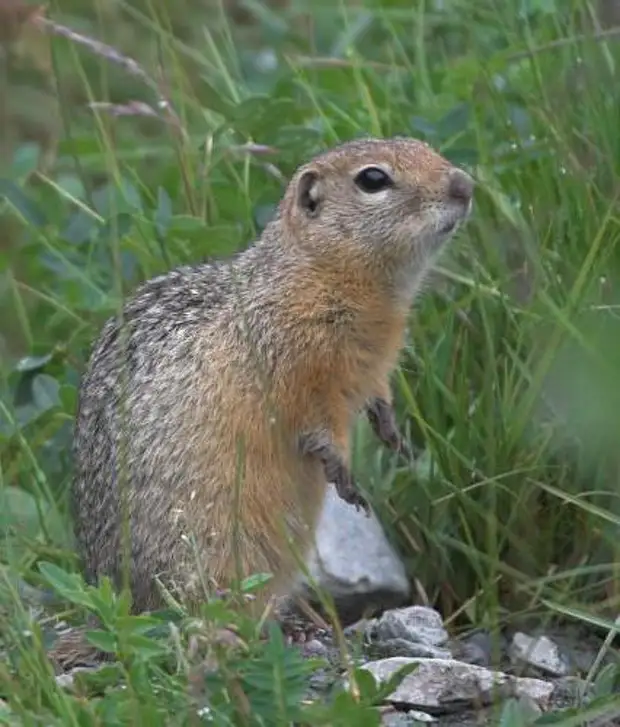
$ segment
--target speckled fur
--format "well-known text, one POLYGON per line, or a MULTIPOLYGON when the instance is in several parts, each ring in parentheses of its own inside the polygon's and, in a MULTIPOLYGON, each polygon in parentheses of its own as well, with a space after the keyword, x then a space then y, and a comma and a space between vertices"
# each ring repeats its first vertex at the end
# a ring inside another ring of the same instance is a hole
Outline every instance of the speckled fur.
POLYGON ((75 475, 73 494, 76 535, 89 579, 119 575, 121 531, 118 482, 125 482, 131 529, 131 579, 135 610, 152 609, 161 603, 154 576, 198 596, 196 558, 183 535, 193 538, 204 572, 222 587, 228 584, 240 565, 242 576, 261 570, 275 573, 273 587, 262 595, 284 592, 296 570, 281 527, 285 523, 302 555, 311 542, 327 483, 319 460, 299 453, 298 434, 309 431, 327 431, 348 463, 350 430, 355 417, 371 395, 390 399, 388 380, 402 345, 408 310, 432 261, 451 233, 440 233, 442 225, 466 218, 466 211, 447 194, 451 164, 419 141, 399 139, 354 141, 323 153, 294 174, 276 215, 255 244, 231 260, 178 268, 144 283, 125 305, 123 330, 116 319, 107 321, 96 343, 81 388, 74 443, 75 475), (397 184, 382 198, 361 193, 351 180, 356 170, 368 164, 387 164, 397 184), (308 216, 298 202, 298 183, 308 171, 316 172, 317 216, 308 216))

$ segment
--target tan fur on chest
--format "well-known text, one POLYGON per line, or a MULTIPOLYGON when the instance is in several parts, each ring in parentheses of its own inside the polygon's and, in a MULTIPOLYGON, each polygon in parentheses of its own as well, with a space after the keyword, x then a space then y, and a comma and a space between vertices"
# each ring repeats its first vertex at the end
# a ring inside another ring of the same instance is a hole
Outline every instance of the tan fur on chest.
POLYGON ((339 429, 349 426, 352 418, 371 394, 383 389, 390 372, 396 364, 403 342, 408 309, 388 297, 379 285, 362 272, 349 269, 338 273, 339 285, 333 284, 327 275, 310 277, 286 312, 290 319, 299 321, 304 332, 312 331, 311 345, 299 346, 299 353, 282 372, 276 383, 277 397, 283 410, 290 410, 296 421, 290 421, 290 425, 320 426, 326 418, 339 429))

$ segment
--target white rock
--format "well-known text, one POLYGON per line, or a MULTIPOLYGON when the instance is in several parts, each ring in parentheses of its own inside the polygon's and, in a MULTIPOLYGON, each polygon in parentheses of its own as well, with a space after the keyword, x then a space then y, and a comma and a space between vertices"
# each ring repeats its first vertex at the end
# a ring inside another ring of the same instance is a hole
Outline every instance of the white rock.
POLYGON ((416 724, 423 723, 430 723, 438 721, 434 717, 424 712, 416 710, 411 710, 406 712, 386 713, 382 714, 381 721, 383 727, 411 727, 416 724))
POLYGON ((519 631, 513 637, 510 648, 510 655, 513 662, 530 665, 541 671, 553 676, 567 676, 570 669, 557 644, 546 636, 532 637, 519 631))
POLYGON ((478 666, 467 664, 450 659, 422 659, 394 657, 364 664, 362 668, 371 672, 379 683, 384 682, 405 665, 417 663, 419 667, 404 679, 399 686, 388 698, 388 702, 405 704, 432 714, 447 713, 478 705, 488 705, 495 701, 513 697, 530 699, 543 710, 547 708, 555 685, 539 679, 520 678, 478 666))
POLYGON ((428 723, 438 721, 434 717, 427 713, 416 710, 411 710, 407 712, 407 716, 409 719, 424 723, 428 723))
MULTIPOLYGON (((388 541, 378 520, 373 513, 369 516, 343 501, 330 484, 327 491, 316 534, 316 545, 306 561, 309 573, 319 586, 331 595, 340 609, 346 612, 351 620, 361 617, 366 606, 387 607, 398 605, 408 597, 410 588, 403 564, 388 541)), ((298 587, 303 595, 308 595, 308 582, 301 574, 298 587)))
POLYGON ((55 676, 55 680, 58 685, 62 688, 67 689, 73 689, 74 683, 74 678, 72 673, 62 673, 55 676))
POLYGON ((86 667, 76 666, 68 672, 62 673, 55 676, 56 683, 62 688, 72 690, 74 686, 74 675, 80 672, 91 672, 95 670, 93 667, 86 667))

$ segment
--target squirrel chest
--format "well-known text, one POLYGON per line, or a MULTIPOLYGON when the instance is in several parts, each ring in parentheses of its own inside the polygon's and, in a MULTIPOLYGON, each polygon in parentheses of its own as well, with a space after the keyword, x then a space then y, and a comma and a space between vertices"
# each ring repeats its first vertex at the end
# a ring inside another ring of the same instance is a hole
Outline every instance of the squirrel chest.
POLYGON ((289 355, 277 372, 275 384, 280 402, 296 399, 290 410, 302 416, 304 412, 325 415, 331 411, 331 418, 352 417, 369 395, 381 389, 395 364, 402 346, 408 311, 383 300, 368 290, 364 301, 318 290, 307 306, 296 305, 295 310, 289 310, 288 333, 289 355))

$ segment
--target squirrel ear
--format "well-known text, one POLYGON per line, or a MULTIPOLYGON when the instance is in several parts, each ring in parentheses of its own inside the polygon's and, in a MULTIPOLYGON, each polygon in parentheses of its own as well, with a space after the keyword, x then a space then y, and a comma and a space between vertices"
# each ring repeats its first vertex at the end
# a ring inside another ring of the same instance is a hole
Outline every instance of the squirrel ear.
POLYGON ((315 216, 319 213, 319 208, 322 197, 318 172, 311 170, 307 170, 301 176, 298 182, 297 189, 297 199, 300 206, 308 216, 315 216))

